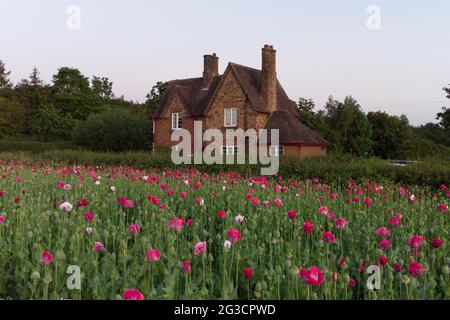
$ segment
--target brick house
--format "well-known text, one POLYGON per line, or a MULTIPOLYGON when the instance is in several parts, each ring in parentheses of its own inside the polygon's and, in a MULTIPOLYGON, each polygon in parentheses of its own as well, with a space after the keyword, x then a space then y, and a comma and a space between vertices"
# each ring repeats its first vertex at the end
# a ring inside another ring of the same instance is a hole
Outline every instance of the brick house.
MULTIPOLYGON (((265 45, 262 51, 262 71, 230 62, 223 75, 219 75, 219 58, 214 54, 204 56, 203 77, 170 81, 162 100, 152 116, 154 135, 154 144, 169 147, 175 146, 179 142, 171 142, 171 133, 182 128, 188 130, 193 133, 194 121, 202 121, 203 129, 215 128, 221 130, 225 135, 225 130, 231 128, 240 128, 244 130, 251 128, 257 129, 280 129, 280 141, 279 146, 272 146, 270 151, 272 155, 283 155, 303 158, 326 155, 326 148, 330 144, 316 132, 302 124, 292 102, 287 96, 276 75, 276 51, 273 46, 265 45)), ((232 146, 224 146, 224 154, 233 154, 239 151, 232 146)))

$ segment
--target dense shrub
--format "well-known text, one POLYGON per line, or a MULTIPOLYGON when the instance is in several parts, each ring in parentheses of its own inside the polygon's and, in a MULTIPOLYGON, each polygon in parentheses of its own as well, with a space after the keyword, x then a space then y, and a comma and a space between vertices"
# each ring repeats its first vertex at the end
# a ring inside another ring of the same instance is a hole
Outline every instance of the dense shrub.
POLYGON ((140 114, 125 110, 111 110, 98 114, 91 114, 86 121, 77 123, 74 129, 73 136, 75 142, 81 146, 97 151, 111 151, 116 152, 136 150, 142 150, 149 149, 151 145, 152 137, 150 122, 147 118, 140 114))

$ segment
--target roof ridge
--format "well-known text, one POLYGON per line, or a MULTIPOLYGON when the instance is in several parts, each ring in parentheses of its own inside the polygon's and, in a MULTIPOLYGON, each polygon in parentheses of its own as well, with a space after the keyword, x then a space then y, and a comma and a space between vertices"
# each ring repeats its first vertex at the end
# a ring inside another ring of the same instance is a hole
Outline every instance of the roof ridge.
POLYGON ((237 63, 233 62, 229 62, 230 65, 232 65, 248 69, 255 71, 257 71, 261 72, 261 70, 256 68, 251 67, 237 63))

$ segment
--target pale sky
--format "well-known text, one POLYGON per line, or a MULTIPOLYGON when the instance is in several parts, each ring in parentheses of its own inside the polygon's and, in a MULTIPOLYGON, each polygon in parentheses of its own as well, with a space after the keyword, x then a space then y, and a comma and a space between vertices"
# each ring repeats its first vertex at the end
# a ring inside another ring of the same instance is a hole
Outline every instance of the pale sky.
POLYGON ((117 96, 124 95, 126 99, 144 102, 146 95, 157 81, 202 76, 203 54, 216 52, 220 59, 220 72, 224 70, 229 61, 260 68, 261 48, 266 43, 274 45, 278 52, 277 63, 278 76, 291 99, 296 100, 300 97, 312 98, 321 108, 330 94, 341 101, 348 94, 357 99, 365 111, 384 110, 392 114, 406 114, 415 125, 434 120, 442 106, 450 106, 450 100, 446 99, 442 88, 450 83, 450 1, 393 0, 313 0, 309 1, 293 0, 220 0, 94 0, 0 0, 0 57, 11 72, 14 83, 28 76, 34 66, 38 68, 43 79, 49 82, 60 66, 77 67, 86 76, 107 76, 114 82, 114 91, 117 96), (380 8, 380 29, 371 30, 367 27, 368 9, 372 4, 380 8), (80 8, 80 29, 71 30, 67 25, 69 15, 66 10, 71 4, 80 8))

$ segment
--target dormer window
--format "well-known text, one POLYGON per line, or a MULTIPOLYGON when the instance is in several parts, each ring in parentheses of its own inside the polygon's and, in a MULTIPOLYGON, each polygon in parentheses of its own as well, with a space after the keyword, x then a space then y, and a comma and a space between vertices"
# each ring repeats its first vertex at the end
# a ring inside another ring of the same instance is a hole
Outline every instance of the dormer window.
POLYGON ((224 115, 224 126, 228 128, 237 126, 237 108, 225 108, 224 115))
POLYGON ((172 113, 172 130, 178 130, 182 129, 182 113, 172 113))

